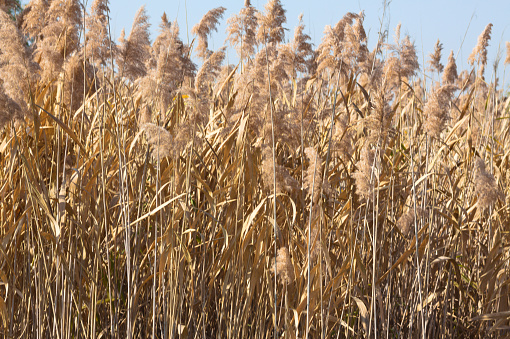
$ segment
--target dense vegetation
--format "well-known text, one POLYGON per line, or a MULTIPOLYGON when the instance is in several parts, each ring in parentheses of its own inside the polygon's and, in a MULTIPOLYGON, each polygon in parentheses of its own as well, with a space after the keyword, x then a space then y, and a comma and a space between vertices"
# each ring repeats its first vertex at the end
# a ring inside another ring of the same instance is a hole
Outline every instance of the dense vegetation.
MULTIPOLYGON (((212 9, 193 29, 194 39, 189 46, 179 39, 179 27, 162 15, 158 38, 150 42, 148 17, 142 6, 129 33, 112 42, 109 27, 108 0, 95 0, 87 15, 78 0, 32 0, 22 12, 15 8, 17 2, 0 1, 0 319, 0 332, 7 337, 61 338, 150 337, 163 338, 374 337, 500 337, 509 334, 510 142, 510 102, 495 76, 486 79, 487 51, 492 25, 487 26, 469 58, 469 69, 458 72, 453 51, 442 65, 442 44, 438 41, 425 66, 419 64, 413 41, 397 27, 392 38, 382 30, 373 50, 368 49, 362 14, 348 13, 333 27, 326 27, 320 44, 313 47, 301 21, 289 37, 284 30, 285 12, 279 0, 272 0, 259 12, 248 1, 238 14, 227 20, 227 45, 237 51, 239 64, 225 65, 226 46, 212 52, 208 44, 211 32, 217 29, 225 8, 212 9)), ((510 63, 509 43, 505 62, 510 63)))

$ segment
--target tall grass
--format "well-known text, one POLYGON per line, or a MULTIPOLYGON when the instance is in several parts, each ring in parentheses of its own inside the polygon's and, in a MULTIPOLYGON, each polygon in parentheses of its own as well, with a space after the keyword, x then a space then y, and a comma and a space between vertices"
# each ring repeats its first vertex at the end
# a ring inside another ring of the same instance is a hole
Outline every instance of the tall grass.
POLYGON ((238 65, 225 65, 225 48, 209 51, 207 40, 220 22, 225 8, 213 9, 192 31, 198 37, 188 45, 179 39, 179 27, 163 15, 158 37, 151 43, 145 8, 139 9, 129 36, 122 35, 117 44, 110 39, 108 0, 95 0, 88 15, 77 0, 31 1, 15 22, 2 10, 0 14, 0 266, 0 332, 6 337, 62 338, 147 337, 163 338, 372 337, 509 337, 509 261, 510 101, 495 77, 486 79, 487 51, 492 25, 487 25, 470 57, 470 69, 458 72, 453 51, 446 66, 441 65, 443 45, 438 41, 425 71, 419 65, 413 41, 397 28, 393 40, 381 33, 374 50, 368 50, 362 14, 348 13, 333 27, 326 27, 321 43, 314 48, 301 20, 293 36, 285 37, 285 11, 279 0, 271 0, 260 13, 247 1, 239 14, 228 20, 229 43, 240 53, 238 65), (195 52, 202 62, 199 68, 191 59, 195 52))

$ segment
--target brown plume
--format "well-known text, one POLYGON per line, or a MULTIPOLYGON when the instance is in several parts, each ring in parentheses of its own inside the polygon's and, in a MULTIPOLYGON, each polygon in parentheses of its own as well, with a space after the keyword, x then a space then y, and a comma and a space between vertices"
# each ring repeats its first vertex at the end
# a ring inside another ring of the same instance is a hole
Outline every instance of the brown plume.
MULTIPOLYGON (((7 13, 0 11, 0 83, 2 84, 3 90, 8 97, 16 102, 25 113, 28 107, 27 103, 30 92, 30 87, 38 78, 38 65, 32 61, 31 52, 25 39, 16 27, 14 22, 7 13)), ((5 98, 3 98, 3 102, 7 102, 5 98)), ((8 104, 9 107, 13 105, 8 104)))
POLYGON ((86 25, 87 25, 86 42, 86 49, 87 57, 91 58, 96 65, 106 65, 110 57, 110 47, 114 47, 114 42, 110 39, 108 31, 108 16, 109 8, 108 6, 109 0, 96 0, 92 3, 91 10, 91 14, 87 16, 86 25))
POLYGON ((272 44, 282 43, 284 39, 285 33, 284 29, 282 25, 286 22, 285 12, 286 12, 279 0, 269 0, 269 2, 265 5, 265 9, 264 13, 257 13, 258 24, 259 26, 257 34, 257 38, 261 44, 265 43, 269 44, 274 43, 272 44))
POLYGON ((452 50, 448 58, 448 62, 444 70, 443 75, 443 84, 455 84, 456 81, 458 76, 456 63, 453 55, 453 51, 452 50))
POLYGON ((429 55, 430 60, 428 62, 431 71, 435 71, 439 73, 443 72, 444 67, 441 63, 441 53, 443 49, 443 46, 438 39, 434 48, 434 53, 433 53, 429 55))
POLYGON ((131 31, 127 39, 125 37, 125 32, 123 29, 119 38, 120 45, 119 43, 116 59, 117 63, 119 66, 119 72, 121 76, 125 76, 133 81, 146 75, 147 71, 145 64, 149 56, 150 41, 149 38, 149 18, 146 13, 145 7, 143 5, 136 14, 133 22, 131 31))
POLYGON ((487 64, 487 48, 489 44, 491 37, 492 24, 490 22, 485 28, 481 35, 478 38, 478 42, 472 52, 469 56, 468 61, 471 66, 477 63, 479 68, 478 71, 478 76, 483 78, 484 71, 487 64))
POLYGON ((217 26, 219 22, 219 19, 221 19, 226 8, 222 7, 218 7, 209 11, 204 15, 199 23, 192 28, 192 33, 198 35, 198 42, 196 50, 197 52, 197 56, 205 60, 212 52, 208 48, 208 42, 207 40, 212 31, 217 31, 217 26))
POLYGON ((227 30, 228 34, 227 39, 236 49, 239 56, 244 59, 250 56, 255 52, 256 38, 256 31, 258 24, 256 16, 257 11, 251 4, 249 0, 245 0, 245 6, 240 10, 239 14, 235 15, 227 20, 228 25, 227 30))
POLYGON ((46 25, 41 31, 42 37, 37 46, 37 52, 41 59, 40 65, 43 71, 42 76, 43 81, 47 81, 53 78, 61 72, 65 59, 79 48, 79 35, 82 24, 82 14, 81 5, 78 0, 54 0, 50 2, 50 6, 46 13, 45 19, 46 25))

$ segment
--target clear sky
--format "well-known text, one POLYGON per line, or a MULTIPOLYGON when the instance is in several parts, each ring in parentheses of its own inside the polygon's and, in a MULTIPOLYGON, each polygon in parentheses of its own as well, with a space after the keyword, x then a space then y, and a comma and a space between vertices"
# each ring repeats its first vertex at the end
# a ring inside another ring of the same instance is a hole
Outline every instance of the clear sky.
MULTIPOLYGON (((402 25, 402 34, 408 34, 415 41, 421 65, 432 51, 438 38, 444 45, 442 64, 446 64, 448 54, 452 49, 457 57, 458 69, 467 69, 467 58, 476 44, 478 37, 488 23, 493 23, 493 28, 488 57, 489 63, 486 73, 487 78, 492 74, 493 64, 500 46, 503 62, 506 55, 505 41, 510 41, 510 0, 503 1, 479 0, 394 0, 389 2, 388 10, 383 29, 389 29, 389 37, 393 38, 393 30, 400 21, 402 25)), ((161 16, 165 11, 170 21, 177 19, 179 24, 183 41, 187 42, 187 33, 202 17, 210 9, 221 6, 227 9, 217 32, 213 33, 210 44, 213 49, 219 48, 224 44, 227 19, 238 12, 244 5, 244 0, 151 0, 110 0, 112 33, 117 38, 124 27, 129 35, 133 18, 140 6, 145 5, 151 24, 152 39, 156 38, 161 16)), ((286 38, 290 39, 297 24, 299 14, 303 13, 307 32, 316 46, 320 43, 325 25, 335 25, 347 12, 366 12, 364 25, 368 35, 369 49, 375 45, 383 12, 383 0, 353 0, 349 1, 335 0, 288 0, 281 2, 287 11, 287 22, 284 26, 289 29, 286 38)), ((262 11, 267 0, 252 0, 252 5, 262 11)), ((503 77, 503 65, 501 61, 498 76, 503 77)), ((89 8, 92 0, 84 0, 89 8)), ((189 40, 193 38, 190 33, 189 40)))
MULTIPOLYGON (((400 21, 402 25, 402 33, 407 33, 415 41, 421 65, 432 50, 438 38, 443 44, 443 65, 451 49, 455 52, 459 69, 467 69, 467 58, 476 44, 478 37, 488 23, 493 23, 492 38, 489 49, 486 78, 492 74, 492 66, 500 46, 503 62, 506 55, 505 41, 510 41, 510 1, 454 0, 425 0, 421 1, 407 0, 394 0, 389 2, 386 20, 383 27, 389 29, 389 36, 393 38, 393 30, 400 21)), ((155 38, 162 13, 166 12, 169 20, 177 19, 180 27, 183 41, 187 41, 186 15, 188 23, 188 32, 208 10, 220 6, 227 8, 218 32, 213 33, 211 47, 218 48, 223 45, 225 38, 226 20, 241 9, 245 0, 186 0, 154 1, 132 0, 110 0, 112 31, 117 37, 124 26, 128 35, 135 14, 140 6, 145 5, 152 24, 152 38, 155 38)), ((379 0, 326 1, 322 0, 290 0, 281 2, 287 11, 287 22, 284 26, 289 29, 287 39, 292 36, 299 14, 303 13, 307 32, 316 46, 320 43, 325 25, 334 25, 346 12, 365 12, 365 26, 368 36, 370 47, 375 45, 383 12, 383 2, 379 0)), ((262 11, 266 0, 252 0, 252 5, 262 11)), ((503 65, 501 62, 498 74, 502 78, 503 65)))

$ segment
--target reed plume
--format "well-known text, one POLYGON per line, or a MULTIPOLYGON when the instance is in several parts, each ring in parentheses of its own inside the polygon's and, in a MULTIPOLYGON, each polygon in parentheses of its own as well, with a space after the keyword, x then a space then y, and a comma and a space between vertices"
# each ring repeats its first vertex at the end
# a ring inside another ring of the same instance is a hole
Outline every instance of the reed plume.
POLYGON ((484 210, 496 203, 498 199, 503 200, 504 202, 505 198, 496 181, 494 177, 491 173, 487 172, 486 169, 484 160, 480 158, 476 158, 474 168, 475 166, 475 176, 474 181, 475 187, 475 191, 478 197, 478 206, 483 210, 484 210))
POLYGON ((271 0, 265 5, 265 9, 264 13, 257 13, 258 25, 257 39, 262 44, 274 44, 283 43, 285 32, 283 25, 286 21, 285 10, 282 5, 280 0, 271 0))
POLYGON ((164 158, 172 155, 173 145, 173 139, 170 133, 164 128, 151 123, 146 123, 140 128, 144 131, 147 138, 147 141, 152 148, 152 157, 157 160, 161 160, 164 158))
POLYGON ((426 212, 422 209, 418 207, 415 214, 415 210, 412 206, 407 211, 401 215, 396 224, 402 234, 406 237, 408 236, 410 232, 414 227, 414 223, 419 219, 426 216, 426 212))
POLYGON ((243 59, 252 56, 255 51, 256 42, 256 32, 258 25, 256 14, 257 14, 257 10, 251 5, 250 0, 245 0, 245 6, 240 10, 239 14, 235 15, 227 20, 227 32, 228 34, 226 40, 230 42, 235 48, 239 56, 243 59))
POLYGON ((1 0, 0 3, 0 10, 2 10, 7 13, 13 17, 14 17, 16 12, 22 9, 21 8, 19 1, 13 0, 1 0))
POLYGON ((401 25, 399 24, 395 31, 395 43, 387 45, 387 47, 390 53, 390 57, 386 61, 384 71, 387 81, 390 86, 396 86, 402 79, 414 76, 419 69, 419 65, 415 46, 407 34, 401 42, 400 37, 400 31, 401 25))
POLYGON ((108 24, 109 0, 94 0, 91 6, 91 14, 87 16, 86 23, 87 27, 86 38, 86 53, 88 57, 92 59, 95 65, 106 65, 110 57, 110 47, 114 47, 114 42, 110 39, 108 31, 108 24))
POLYGON ((313 201, 313 204, 317 204, 319 199, 321 195, 321 189, 323 186, 322 176, 323 168, 322 159, 317 153, 314 147, 307 147, 305 150, 306 157, 308 158, 309 162, 303 181, 303 187, 307 193, 307 197, 313 201), (313 196, 311 195, 313 190, 313 196))
POLYGON ((281 193, 285 192, 290 193, 298 189, 298 183, 289 173, 287 169, 283 166, 277 163, 276 166, 273 166, 273 155, 271 147, 266 144, 263 144, 261 152, 261 172, 262 182, 265 189, 271 193, 274 189, 274 174, 276 174, 276 193, 281 193))
POLYGON ((146 64, 148 71, 147 75, 139 81, 139 85, 140 91, 145 98, 150 98, 155 102, 159 102, 159 107, 162 112, 165 112, 185 79, 193 79, 195 71, 195 65, 189 57, 189 47, 182 42, 179 37, 179 27, 176 21, 170 24, 164 12, 159 28, 159 34, 156 38, 150 50, 150 56, 146 64))
POLYGON ((52 0, 45 16, 45 25, 41 32, 43 37, 37 45, 36 53, 40 56, 41 60, 40 64, 43 71, 41 77, 43 81, 49 81, 57 75, 61 73, 66 58, 78 50, 80 46, 79 37, 80 31, 82 27, 82 11, 80 2, 77 0, 52 0))
POLYGON ((302 13, 299 17, 299 23, 295 30, 292 41, 284 45, 280 45, 278 52, 278 58, 281 62, 285 71, 287 79, 296 79, 298 72, 303 73, 309 71, 311 67, 310 63, 313 55, 313 51, 309 36, 303 33, 304 27, 302 20, 302 13))
POLYGON ((138 11, 135 16, 129 36, 125 39, 125 30, 123 29, 119 38, 119 43, 116 55, 116 61, 119 67, 119 74, 128 78, 132 81, 144 76, 147 74, 147 69, 145 64, 149 57, 149 50, 150 46, 149 31, 150 24, 148 23, 149 18, 146 13, 145 7, 143 5, 138 11))
POLYGON ((318 73, 328 69, 332 71, 342 68, 343 73, 348 73, 349 69, 355 64, 359 56, 360 60, 364 59, 366 36, 362 28, 363 14, 347 13, 337 23, 334 27, 326 26, 324 32, 324 36, 320 44, 317 49, 317 61, 318 65, 317 70, 318 73), (355 20, 359 20, 356 28, 350 27, 355 20))
POLYGON ((389 104, 391 97, 390 98, 386 95, 377 92, 374 96, 373 108, 368 116, 364 119, 368 130, 368 135, 367 142, 379 145, 386 145, 388 138, 392 133, 392 122, 395 111, 391 109, 389 104))
POLYGON ((20 21, 19 25, 24 33, 25 34, 32 39, 33 39, 36 44, 44 38, 41 33, 47 22, 46 19, 46 14, 49 8, 49 0, 31 0, 25 7, 23 11, 20 16, 20 21))
POLYGON ((430 94, 423 110, 424 116, 424 128, 427 134, 428 134, 432 137, 438 138, 445 126, 449 118, 448 112, 452 94, 456 87, 448 84, 433 90, 431 94, 430 94))
POLYGON ((478 66, 478 77, 483 78, 484 71, 487 64, 487 48, 489 44, 491 37, 492 23, 489 23, 485 28, 481 35, 478 38, 478 43, 472 51, 468 59, 468 63, 473 66, 476 62, 478 66))
MULTIPOLYGON (((295 71, 303 73, 311 69, 310 62, 313 57, 314 53, 311 41, 311 37, 303 32, 305 28, 303 21, 303 14, 300 14, 299 19, 298 17, 299 23, 295 29, 293 38, 291 42, 291 48, 294 53, 295 59, 293 63, 295 71)), ((293 77, 296 77, 296 74, 293 74, 293 77)))
POLYGON ((451 51, 449 56, 448 58, 448 62, 444 70, 442 81, 443 79, 443 84, 455 84, 458 76, 457 72, 457 68, 454 56, 453 55, 453 51, 451 51))
POLYGON ((27 104, 30 93, 30 87, 38 80, 39 68, 37 64, 32 61, 32 54, 24 37, 18 29, 13 21, 6 12, 0 11, 0 82, 6 95, 17 103, 22 111, 26 112, 28 108, 27 104))
POLYGON ((347 114, 342 114, 337 121, 334 126, 333 141, 334 149, 345 159, 350 159, 353 152, 352 140, 354 136, 352 131, 350 128, 347 114))
POLYGON ((13 99, 8 96, 5 92, 2 84, 0 82, 0 133, 8 123, 17 120, 21 120, 23 117, 22 111, 20 105, 16 103, 13 99))
POLYGON ((221 69, 221 65, 225 57, 225 47, 223 47, 217 51, 213 53, 206 59, 201 67, 198 71, 195 78, 195 89, 199 96, 204 97, 209 97, 208 85, 213 82, 218 75, 221 69))
POLYGON ((218 7, 209 11, 202 17, 201 21, 192 28, 192 33, 197 35, 198 39, 198 43, 196 48, 196 52, 198 57, 203 59, 207 59, 212 53, 208 48, 208 37, 213 31, 217 31, 217 26, 224 13, 226 8, 222 7, 218 7))
POLYGON ((356 74, 360 72, 368 58, 367 38, 365 30, 363 26, 364 18, 364 13, 360 12, 354 20, 353 24, 346 25, 344 29, 345 40, 343 44, 343 58, 349 67, 348 69, 356 74))
POLYGON ((507 49, 506 53, 505 64, 510 64, 510 42, 506 42, 506 51, 507 49))
POLYGON ((356 164, 357 170, 352 174, 355 182, 355 190, 357 195, 364 200, 372 199, 374 193, 374 189, 379 180, 379 176, 381 172, 381 165, 375 150, 369 148, 366 146, 361 150, 360 160, 356 164))
POLYGON ((435 45, 433 53, 429 55, 430 60, 428 62, 430 71, 434 71, 438 73, 438 74, 443 72, 444 67, 441 63, 441 53, 443 49, 443 45, 438 39, 435 45))
POLYGON ((93 82, 95 74, 92 65, 86 60, 84 60, 84 56, 80 53, 75 53, 67 58, 63 66, 64 72, 64 77, 66 85, 64 91, 64 102, 68 104, 70 108, 74 111, 83 105, 84 95, 84 87, 86 92, 85 95, 90 95, 94 93, 95 86, 93 86, 93 82))
MULTIPOLYGON (((295 277, 294 268, 291 261, 289 251, 287 247, 281 247, 278 251, 276 258, 276 273, 280 281, 283 285, 287 285, 295 281, 295 277)), ((270 270, 274 275, 275 271, 275 265, 274 260, 270 270)))

